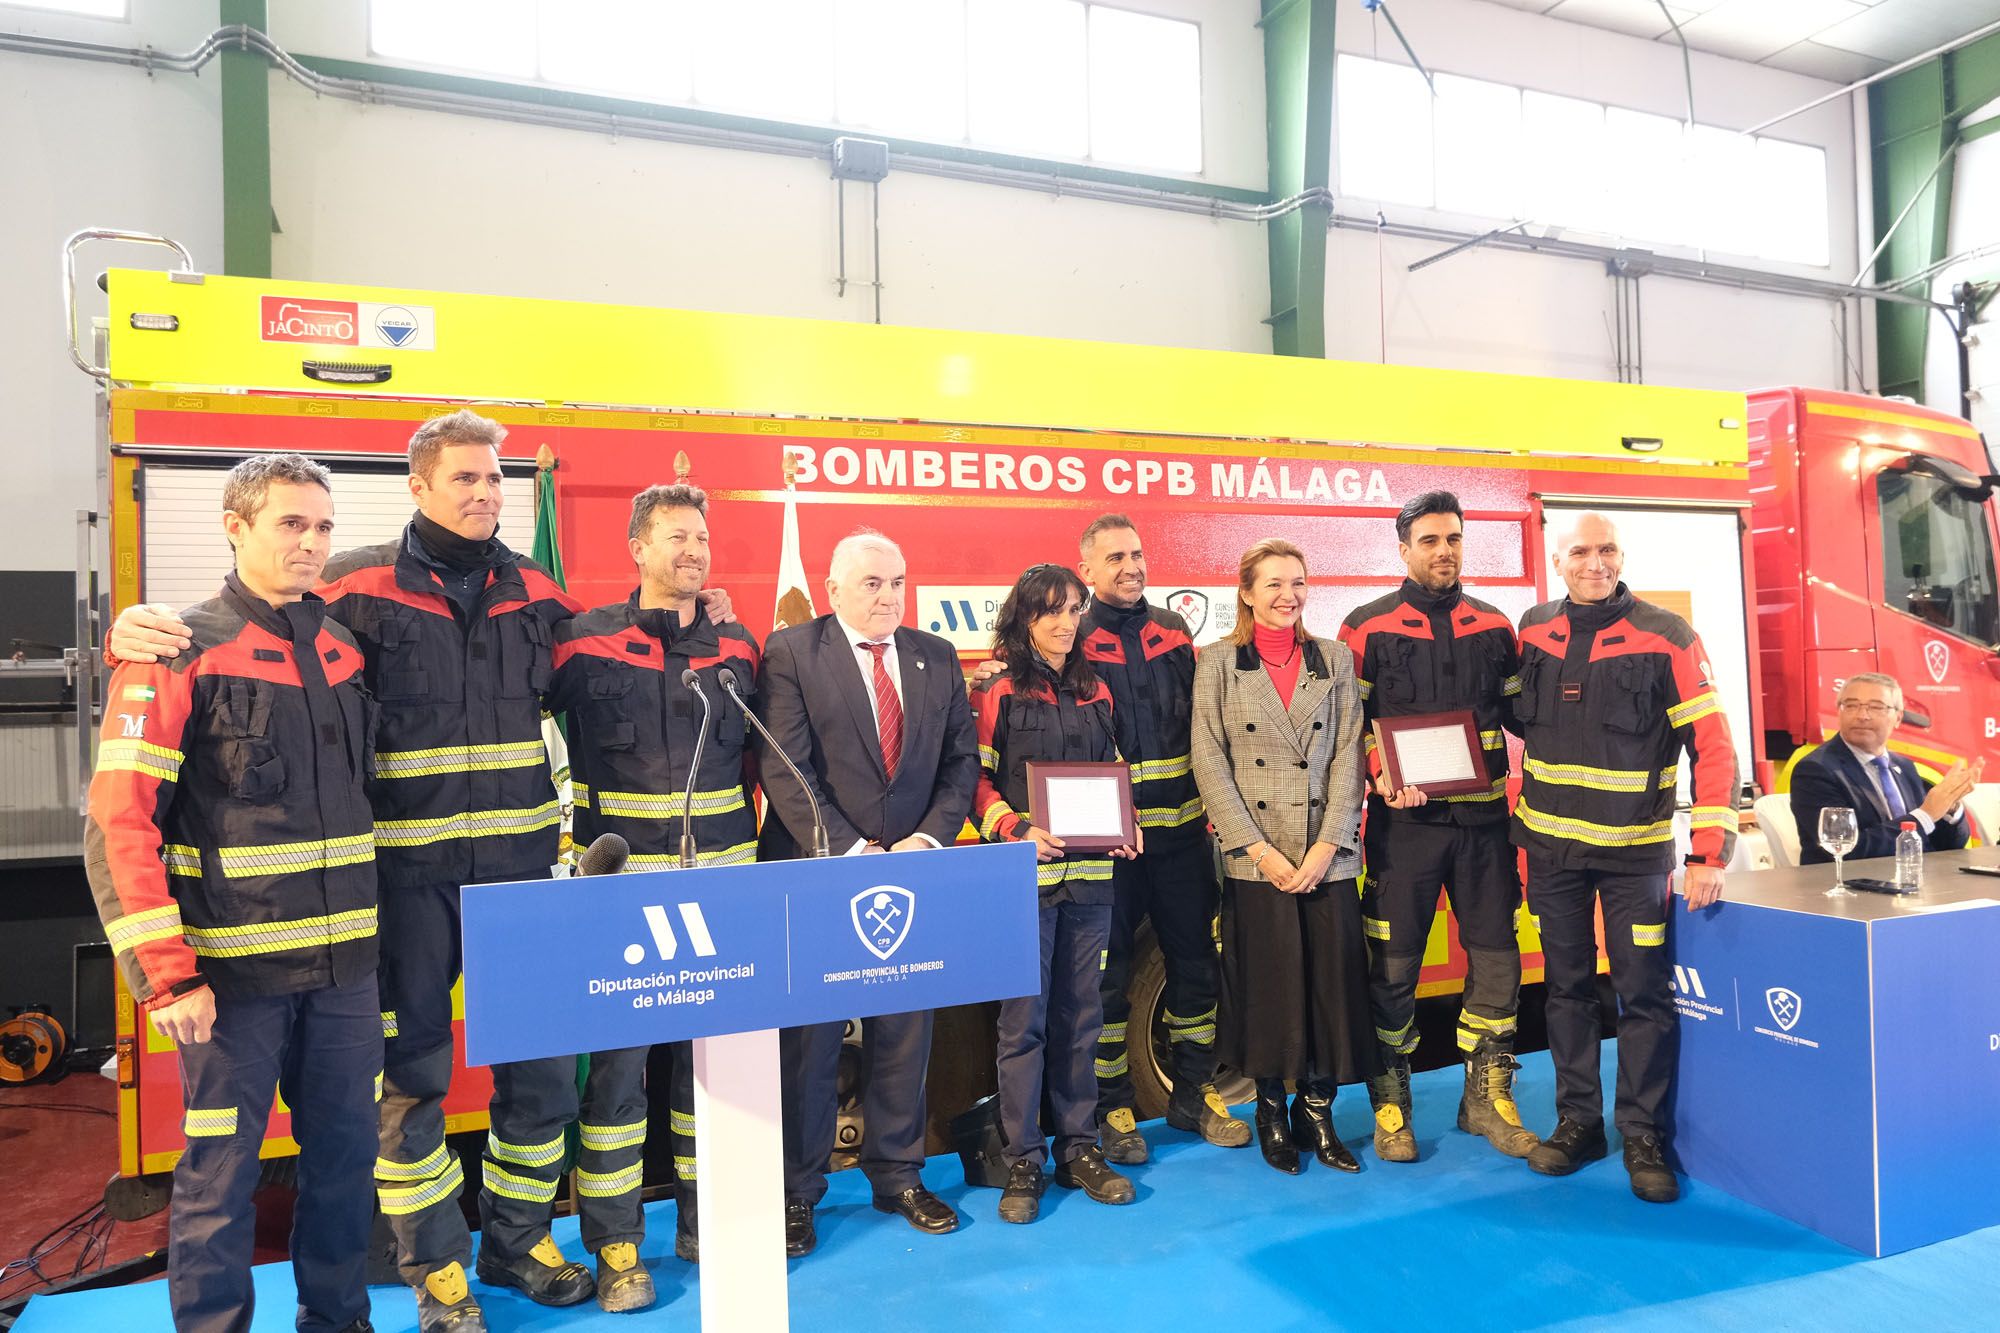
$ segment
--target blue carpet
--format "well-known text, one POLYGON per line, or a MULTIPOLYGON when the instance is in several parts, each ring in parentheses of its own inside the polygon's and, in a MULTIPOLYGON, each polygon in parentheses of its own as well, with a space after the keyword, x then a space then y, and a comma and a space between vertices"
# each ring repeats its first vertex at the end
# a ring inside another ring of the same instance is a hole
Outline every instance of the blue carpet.
MULTIPOLYGON (((819 1251, 790 1265, 794 1329, 999 1330, 1069 1325, 1085 1329, 1430 1329, 1807 1330, 1996 1329, 2000 1318, 2000 1227, 1877 1261, 1692 1181, 1678 1206, 1645 1205, 1630 1195, 1614 1138, 1611 1157, 1563 1180, 1542 1178, 1453 1128, 1460 1077, 1450 1068, 1416 1077, 1416 1126, 1424 1156, 1418 1165, 1387 1166, 1362 1149, 1371 1126, 1365 1095, 1351 1088, 1335 1103, 1336 1122, 1365 1168, 1354 1177, 1312 1166, 1298 1179, 1272 1172, 1252 1149, 1215 1150, 1155 1123, 1146 1127, 1154 1162, 1136 1169, 1137 1204, 1113 1209, 1051 1186, 1038 1224, 1018 1228, 996 1220, 997 1191, 967 1189, 954 1157, 932 1159, 925 1180, 965 1215, 958 1234, 930 1238, 872 1210, 859 1173, 840 1173, 819 1213, 819 1251)), ((479 1291, 494 1331, 695 1326, 699 1307, 692 1270, 671 1257, 672 1207, 656 1209, 644 1255, 660 1286, 660 1305, 642 1315, 608 1316, 592 1305, 551 1312, 504 1293, 479 1291)), ((165 1285, 156 1283, 33 1301, 15 1333, 166 1328, 165 1285)), ((290 1330, 295 1298, 287 1266, 259 1268, 256 1330, 290 1330)), ((1527 1057, 1518 1093, 1532 1127, 1548 1127, 1554 1075, 1546 1053, 1527 1057)), ((380 1333, 414 1329, 414 1305, 401 1290, 378 1288, 373 1321, 380 1333)), ((558 1221, 555 1237, 577 1256, 575 1222, 558 1221)))

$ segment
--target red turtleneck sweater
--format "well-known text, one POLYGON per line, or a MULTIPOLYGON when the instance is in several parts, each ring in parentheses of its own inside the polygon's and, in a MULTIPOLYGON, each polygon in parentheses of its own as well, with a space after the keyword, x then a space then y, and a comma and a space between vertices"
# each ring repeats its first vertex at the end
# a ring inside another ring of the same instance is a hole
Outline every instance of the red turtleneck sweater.
POLYGON ((1300 671, 1302 656, 1294 628, 1273 629, 1260 624, 1254 626, 1254 644, 1285 709, 1289 709, 1300 671))

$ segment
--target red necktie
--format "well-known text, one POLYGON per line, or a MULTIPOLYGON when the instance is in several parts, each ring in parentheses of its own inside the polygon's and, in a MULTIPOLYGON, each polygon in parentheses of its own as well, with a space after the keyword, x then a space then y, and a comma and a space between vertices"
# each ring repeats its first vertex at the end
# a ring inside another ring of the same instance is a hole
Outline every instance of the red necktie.
POLYGON ((897 772, 902 745, 903 713, 900 700, 885 667, 884 658, 889 645, 885 643, 864 642, 861 647, 870 652, 872 661, 872 685, 876 706, 879 737, 886 774, 892 782, 897 772))

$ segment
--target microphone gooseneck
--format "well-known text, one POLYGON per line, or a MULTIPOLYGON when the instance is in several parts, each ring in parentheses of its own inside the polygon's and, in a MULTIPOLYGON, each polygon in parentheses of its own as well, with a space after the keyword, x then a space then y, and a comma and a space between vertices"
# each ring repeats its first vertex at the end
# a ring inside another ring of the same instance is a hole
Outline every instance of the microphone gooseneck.
POLYGON ((797 765, 739 693, 737 679, 732 670, 724 666, 718 673, 718 679, 723 688, 742 710, 748 719, 792 774, 809 801, 814 823, 812 857, 828 857, 830 853, 826 827, 814 789, 797 765))
POLYGON ((711 705, 697 674, 691 667, 681 674, 681 683, 696 694, 702 705, 702 724, 697 734, 693 757, 683 795, 682 829, 679 853, 679 869, 694 869, 697 863, 696 846, 692 831, 692 818, 695 794, 695 785, 711 717, 711 705))

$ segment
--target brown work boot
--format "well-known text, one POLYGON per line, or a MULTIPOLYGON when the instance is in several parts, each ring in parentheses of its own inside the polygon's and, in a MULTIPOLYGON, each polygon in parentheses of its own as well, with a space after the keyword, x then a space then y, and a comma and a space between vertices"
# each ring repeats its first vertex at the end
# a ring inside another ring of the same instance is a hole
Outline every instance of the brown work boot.
POLYGON ((599 1306, 609 1312, 627 1312, 647 1308, 655 1304, 656 1292, 650 1273, 639 1260, 636 1245, 626 1242, 605 1245, 597 1254, 596 1296, 599 1306))
POLYGON ((1482 1040, 1466 1060, 1465 1084, 1457 1121, 1459 1129, 1485 1137, 1498 1151, 1510 1157, 1525 1158, 1541 1141, 1522 1124, 1513 1096, 1513 1074, 1520 1067, 1506 1047, 1489 1039, 1482 1040))
POLYGON ((1413 1114, 1408 1055, 1384 1050, 1385 1072, 1368 1080, 1368 1089, 1375 1122, 1373 1144, 1377 1157, 1386 1162, 1415 1162, 1418 1158, 1418 1145, 1410 1125, 1413 1114))

